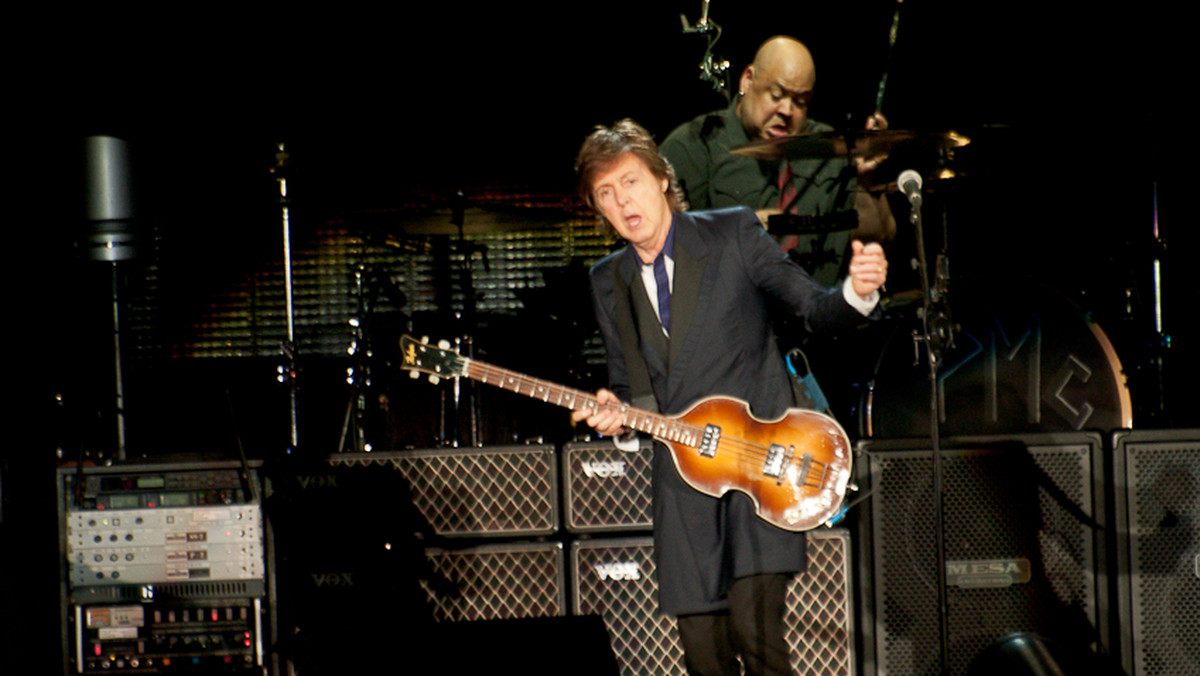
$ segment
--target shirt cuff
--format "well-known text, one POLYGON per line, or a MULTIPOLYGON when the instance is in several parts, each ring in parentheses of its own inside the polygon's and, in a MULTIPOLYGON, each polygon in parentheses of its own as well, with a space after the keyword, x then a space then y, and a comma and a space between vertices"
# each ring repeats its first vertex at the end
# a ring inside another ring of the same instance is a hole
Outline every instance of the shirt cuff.
POLYGON ((626 429, 622 434, 612 437, 613 443, 617 449, 626 452, 637 452, 640 448, 640 442, 636 430, 630 429, 626 429))
POLYGON ((870 315, 880 300, 880 295, 878 290, 873 290, 868 296, 866 300, 862 298, 854 291, 851 278, 847 277, 844 281, 843 286, 843 296, 848 304, 864 316, 870 315))

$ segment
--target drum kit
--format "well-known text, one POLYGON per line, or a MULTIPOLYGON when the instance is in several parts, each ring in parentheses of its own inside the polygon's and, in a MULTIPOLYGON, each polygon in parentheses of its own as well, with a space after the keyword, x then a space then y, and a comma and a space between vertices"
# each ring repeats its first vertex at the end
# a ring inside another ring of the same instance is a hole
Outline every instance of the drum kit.
MULTIPOLYGON (((956 132, 930 133, 905 130, 878 130, 854 132, 819 132, 752 142, 731 152, 767 162, 813 158, 888 158, 932 167, 916 175, 917 191, 898 180, 887 186, 895 204, 909 205, 909 226, 900 233, 912 249, 917 282, 902 279, 906 262, 893 257, 894 280, 884 302, 889 320, 867 338, 879 361, 853 385, 855 422, 863 437, 926 434, 935 423, 954 433, 1019 431, 1026 432, 1129 426, 1132 412, 1119 361, 1106 336, 1065 298, 1047 289, 1014 295, 1038 300, 1027 305, 1006 301, 1003 294, 970 281, 954 297, 971 307, 951 313, 950 268, 945 234, 928 236, 921 231, 920 205, 922 194, 940 207, 939 191, 948 195, 964 180, 965 172, 954 164, 955 154, 971 141, 956 132), (940 420, 932 423, 920 403, 925 381, 923 348, 945 370, 939 378, 940 420), (939 248, 934 256, 925 255, 926 240, 939 248), (1036 382, 1029 380, 1034 370, 1047 373, 1036 382)), ((403 395, 357 392, 346 416, 339 450, 359 450, 372 439, 372 426, 403 426, 409 430, 376 435, 377 443, 407 446, 476 445, 514 439, 484 439, 476 394, 469 384, 444 383, 438 391, 411 390, 388 376, 398 335, 406 330, 452 340, 456 348, 470 357, 487 331, 493 339, 528 320, 533 312, 562 313, 569 307, 587 309, 587 292, 583 261, 574 275, 552 282, 564 307, 523 307, 514 318, 477 313, 474 270, 490 265, 488 245, 479 235, 514 235, 541 227, 554 228, 583 215, 558 208, 459 205, 393 216, 391 230, 381 222, 360 229, 375 243, 401 250, 417 250, 432 261, 435 310, 384 315, 380 298, 387 296, 389 308, 402 308, 408 302, 385 269, 361 270, 359 344, 373 347, 357 352, 356 359, 374 358, 383 365, 357 364, 364 389, 368 380, 410 390, 403 395), (402 414, 396 405, 402 397, 406 402, 402 414), (424 396, 430 405, 412 405, 424 396)), ((855 222, 838 215, 792 219, 791 227, 817 233, 852 228, 855 222)), ((571 335, 576 353, 585 351, 585 335, 571 335)), ((590 326, 590 316, 574 322, 590 326)), ((941 228, 950 219, 937 218, 941 228)))
MULTIPOLYGON (((1038 301, 1027 308, 1006 301, 993 289, 967 284, 954 299, 972 307, 970 313, 951 304, 951 276, 946 213, 938 213, 936 233, 924 233, 921 210, 926 195, 942 210, 969 173, 957 159, 972 140, 956 131, 929 132, 904 129, 841 129, 753 141, 730 151, 735 155, 770 163, 807 159, 887 159, 887 166, 915 167, 887 185, 891 203, 907 205, 909 227, 901 231, 912 251, 915 282, 899 280, 908 264, 890 251, 894 276, 883 305, 893 321, 884 323, 888 335, 871 337, 880 360, 860 384, 853 412, 862 437, 928 433, 940 425, 955 433, 978 430, 981 420, 987 432, 1020 432, 1129 427, 1132 417, 1129 393, 1111 342, 1072 302, 1051 292, 1031 291, 1038 301), (923 411, 918 393, 926 384, 926 368, 933 374, 936 412, 923 411), (927 256, 927 241, 938 248, 927 256)), ((418 246, 435 259, 436 312, 384 321, 371 317, 382 288, 389 286, 387 270, 361 270, 361 344, 375 346, 374 354, 386 357, 400 329, 451 339, 455 348, 470 356, 478 345, 481 319, 474 306, 473 261, 489 266, 489 250, 476 236, 558 226, 582 215, 565 209, 467 205, 460 193, 452 206, 391 216, 396 232, 372 225, 361 229, 380 244, 400 248, 418 246)), ((428 440, 404 438, 405 445, 480 445, 483 441, 478 426, 479 410, 471 392, 447 383, 435 411, 416 408, 424 424, 431 414, 440 420, 428 440)), ((387 395, 364 397, 359 392, 348 407, 339 451, 361 451, 371 436, 368 408, 386 407, 387 395)), ((685 22, 685 31, 711 35, 700 75, 720 91, 728 87, 727 63, 714 59, 712 45, 721 29, 708 17, 707 1, 702 19, 694 25, 685 22)), ((855 227, 845 214, 793 218, 783 227, 793 232, 831 232, 855 227)), ((587 307, 586 275, 573 276, 574 307, 587 307)), ((885 71, 875 98, 881 106, 887 78, 885 71)), ((364 388, 371 365, 358 364, 364 388)), ((888 46, 896 41, 897 13, 888 46)), ((357 357, 364 360, 373 351, 363 349, 357 357)))

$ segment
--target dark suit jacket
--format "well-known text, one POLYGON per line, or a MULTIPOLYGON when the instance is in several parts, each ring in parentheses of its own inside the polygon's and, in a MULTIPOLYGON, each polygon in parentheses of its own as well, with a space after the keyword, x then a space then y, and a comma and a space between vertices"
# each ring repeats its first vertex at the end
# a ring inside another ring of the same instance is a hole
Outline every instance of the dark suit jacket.
MULTIPOLYGON (((607 350, 610 388, 626 402, 632 397, 630 360, 643 359, 658 409, 667 414, 678 414, 703 397, 719 394, 745 400, 759 419, 773 420, 794 404, 793 389, 771 327, 770 312, 779 310, 799 315, 811 331, 818 332, 859 324, 865 318, 845 302, 840 288, 821 287, 786 256, 747 207, 674 214, 674 288, 671 300, 672 334, 668 341, 662 334, 640 278, 640 260, 628 245, 597 263, 590 272, 595 310, 607 350), (637 332, 635 341, 622 340, 621 323, 637 332)), ((665 447, 659 446, 655 459, 653 495, 659 601, 664 612, 676 615, 713 611, 726 607, 725 594, 732 579, 758 573, 800 571, 805 566, 805 539, 802 535, 775 528, 754 515, 751 502, 739 493, 716 500, 683 484, 665 447)))

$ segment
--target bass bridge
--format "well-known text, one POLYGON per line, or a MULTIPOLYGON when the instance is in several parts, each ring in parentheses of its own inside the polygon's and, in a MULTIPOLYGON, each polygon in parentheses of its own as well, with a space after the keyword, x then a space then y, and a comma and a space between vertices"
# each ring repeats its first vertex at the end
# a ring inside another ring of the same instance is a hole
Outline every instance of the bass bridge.
MULTIPOLYGON (((763 475, 776 478, 776 485, 782 485, 786 475, 785 468, 791 465, 795 450, 794 446, 785 447, 778 444, 773 444, 769 447, 763 467, 763 475)), ((798 472, 793 479, 798 484, 819 488, 823 486, 828 467, 825 463, 815 462, 811 453, 805 453, 802 457, 798 472), (814 469, 818 473, 813 476, 814 469)))

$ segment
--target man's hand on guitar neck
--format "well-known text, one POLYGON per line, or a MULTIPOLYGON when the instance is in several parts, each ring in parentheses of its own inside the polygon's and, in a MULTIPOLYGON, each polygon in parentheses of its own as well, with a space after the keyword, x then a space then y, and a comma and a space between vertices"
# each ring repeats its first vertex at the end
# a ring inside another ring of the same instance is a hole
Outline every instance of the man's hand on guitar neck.
POLYGON ((571 415, 573 422, 577 423, 583 421, 601 435, 613 437, 620 435, 625 431, 624 424, 624 415, 616 409, 605 405, 621 403, 617 396, 607 389, 599 389, 596 398, 600 406, 594 410, 586 409, 573 411, 571 415))

